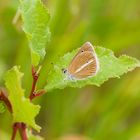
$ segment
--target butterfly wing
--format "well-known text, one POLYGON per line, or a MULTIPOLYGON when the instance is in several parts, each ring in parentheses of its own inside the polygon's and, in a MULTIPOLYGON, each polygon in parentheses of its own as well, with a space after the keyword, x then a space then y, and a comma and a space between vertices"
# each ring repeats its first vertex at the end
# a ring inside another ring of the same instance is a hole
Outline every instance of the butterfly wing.
POLYGON ((82 46, 77 53, 73 59, 72 58, 71 64, 72 64, 76 57, 80 54, 86 52, 84 51, 89 51, 93 52, 94 51, 93 48, 92 44, 90 42, 86 42, 86 44, 85 42, 83 46, 82 44, 82 46))
POLYGON ((92 76, 96 74, 98 70, 98 61, 95 53, 92 48, 92 51, 87 51, 80 53, 77 55, 76 56, 73 60, 69 67, 68 68, 68 73, 74 77, 75 78, 79 79, 83 78, 87 78, 88 76, 92 76))
POLYGON ((94 57, 87 63, 88 64, 84 66, 86 67, 82 67, 78 72, 73 75, 75 78, 80 79, 86 78, 92 76, 96 75, 96 74, 98 70, 98 65, 96 60, 94 57))
POLYGON ((84 43, 78 53, 88 51, 93 51, 93 47, 91 43, 89 42, 85 42, 87 43, 84 43))
MULTIPOLYGON (((75 66, 75 62, 77 65, 78 68, 81 63, 76 63, 77 61, 76 60, 80 61, 80 59, 78 60, 79 57, 77 58, 78 55, 83 53, 87 51, 92 52, 94 52, 92 45, 90 42, 86 42, 86 44, 85 42, 83 46, 82 44, 82 46, 78 52, 74 57, 71 62, 68 69, 70 69, 72 73, 75 71, 76 67, 75 66), (79 64, 79 65, 78 66, 78 64, 79 64)), ((81 59, 81 61, 82 61, 82 60, 81 59)))

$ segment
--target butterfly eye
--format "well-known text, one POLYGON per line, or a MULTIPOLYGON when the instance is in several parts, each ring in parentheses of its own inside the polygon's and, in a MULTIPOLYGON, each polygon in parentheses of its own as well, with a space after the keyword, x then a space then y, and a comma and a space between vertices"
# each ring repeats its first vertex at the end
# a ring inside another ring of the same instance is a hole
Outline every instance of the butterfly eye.
POLYGON ((63 68, 62 70, 64 74, 68 71, 67 70, 63 68))

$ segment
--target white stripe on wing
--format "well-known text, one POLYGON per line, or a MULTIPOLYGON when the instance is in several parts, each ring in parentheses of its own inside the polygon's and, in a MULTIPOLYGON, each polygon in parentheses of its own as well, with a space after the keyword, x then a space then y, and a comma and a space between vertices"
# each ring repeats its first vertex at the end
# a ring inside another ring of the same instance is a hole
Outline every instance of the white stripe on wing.
POLYGON ((95 60, 93 59, 84 64, 79 68, 74 72, 77 73, 87 66, 95 60))

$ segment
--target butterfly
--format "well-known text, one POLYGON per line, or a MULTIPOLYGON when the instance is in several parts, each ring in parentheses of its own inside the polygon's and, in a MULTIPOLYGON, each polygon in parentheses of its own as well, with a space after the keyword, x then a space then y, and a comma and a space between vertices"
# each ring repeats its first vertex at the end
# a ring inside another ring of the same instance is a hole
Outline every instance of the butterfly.
POLYGON ((96 54, 93 46, 90 42, 86 42, 79 50, 77 54, 74 57, 70 63, 67 69, 62 69, 63 73, 67 75, 67 79, 74 80, 78 80, 88 78, 96 75, 99 70, 99 61, 96 54))

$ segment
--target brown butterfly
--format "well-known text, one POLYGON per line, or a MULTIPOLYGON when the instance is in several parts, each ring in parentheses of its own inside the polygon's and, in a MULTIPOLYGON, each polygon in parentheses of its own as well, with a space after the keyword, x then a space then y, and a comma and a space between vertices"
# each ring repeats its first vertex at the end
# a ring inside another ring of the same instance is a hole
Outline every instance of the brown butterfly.
POLYGON ((94 49, 91 43, 90 42, 86 42, 80 49, 76 55, 74 57, 70 63, 67 69, 63 69, 63 73, 67 74, 67 79, 72 79, 70 80, 76 79, 78 80, 86 78, 93 76, 95 76, 99 70, 99 62, 94 49))

